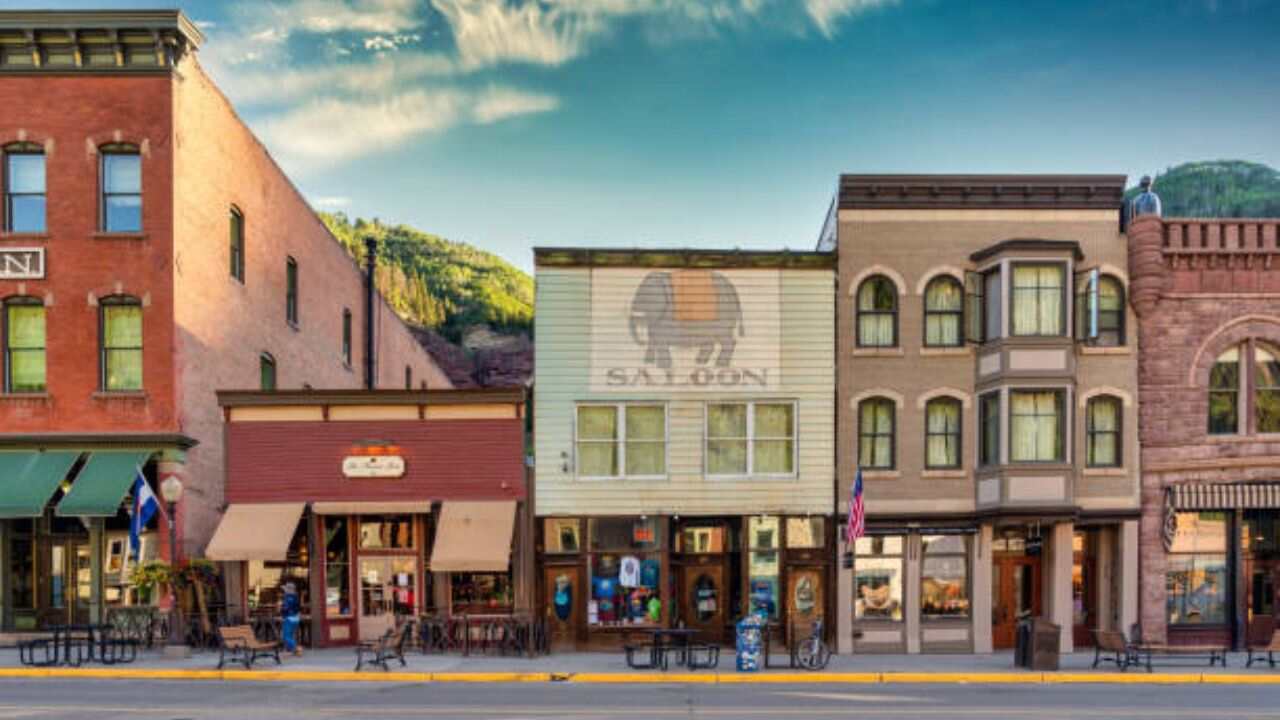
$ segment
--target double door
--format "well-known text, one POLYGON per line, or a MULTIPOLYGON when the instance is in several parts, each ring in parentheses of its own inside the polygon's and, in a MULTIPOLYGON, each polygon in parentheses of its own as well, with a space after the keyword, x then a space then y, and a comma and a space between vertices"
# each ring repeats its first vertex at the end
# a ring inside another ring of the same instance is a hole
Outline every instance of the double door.
POLYGON ((1015 646, 1017 621, 1027 617, 1040 615, 1042 611, 1041 594, 1041 565, 1039 556, 1018 555, 994 555, 992 561, 992 620, 993 648, 1007 649, 1015 646))

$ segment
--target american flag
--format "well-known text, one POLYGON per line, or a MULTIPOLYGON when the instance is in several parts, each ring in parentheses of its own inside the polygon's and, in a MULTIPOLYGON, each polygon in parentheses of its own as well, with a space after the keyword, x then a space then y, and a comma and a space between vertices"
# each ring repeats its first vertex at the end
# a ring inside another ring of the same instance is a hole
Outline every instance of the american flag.
POLYGON ((852 546, 857 539, 865 535, 865 511, 863 499, 863 491, 862 472, 859 467, 856 472, 855 481, 851 489, 851 494, 849 503, 848 520, 846 525, 845 540, 847 545, 852 546))

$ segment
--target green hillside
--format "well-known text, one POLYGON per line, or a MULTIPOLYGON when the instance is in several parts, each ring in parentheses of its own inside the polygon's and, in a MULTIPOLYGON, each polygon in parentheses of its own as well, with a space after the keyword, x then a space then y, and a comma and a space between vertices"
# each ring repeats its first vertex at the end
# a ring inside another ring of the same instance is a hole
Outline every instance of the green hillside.
POLYGON ((378 282, 383 293, 401 316, 409 322, 433 329, 455 343, 461 342, 463 334, 470 326, 485 325, 496 331, 508 333, 530 332, 532 328, 534 291, 533 281, 529 276, 495 255, 477 249, 465 243, 451 241, 404 225, 386 225, 378 220, 350 219, 343 213, 320 213, 320 217, 353 257, 363 264, 365 252, 363 238, 371 234, 379 240, 378 282))
MULTIPOLYGON (((1266 165, 1236 160, 1221 160, 1185 163, 1168 169, 1154 177, 1153 189, 1161 198, 1164 217, 1280 217, 1280 172, 1266 165)), ((1138 192, 1137 187, 1129 190, 1130 197, 1138 192)))

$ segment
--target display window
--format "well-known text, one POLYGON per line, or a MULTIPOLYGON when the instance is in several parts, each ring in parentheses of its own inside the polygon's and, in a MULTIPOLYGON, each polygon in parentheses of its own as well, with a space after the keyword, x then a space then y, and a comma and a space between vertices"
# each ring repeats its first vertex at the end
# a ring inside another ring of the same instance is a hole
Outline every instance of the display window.
POLYGON ((325 601, 327 617, 334 618, 351 617, 352 611, 350 585, 350 560, 349 523, 346 517, 331 516, 325 518, 323 523, 325 558, 326 595, 325 601))
POLYGON ((579 535, 580 531, 580 521, 575 518, 546 518, 544 522, 544 552, 551 554, 571 554, 580 552, 582 548, 579 535))
POLYGON ((922 535, 921 539, 922 551, 921 574, 921 614, 924 619, 968 618, 970 614, 970 596, 968 580, 968 539, 962 535, 922 535))
POLYGON ((774 620, 779 616, 780 585, 780 519, 775 516, 752 516, 747 518, 748 568, 748 582, 750 609, 754 613, 763 614, 774 620))
POLYGON ((1177 527, 1173 541, 1170 545, 1166 571, 1166 601, 1168 622, 1172 625, 1223 625, 1229 621, 1229 580, 1227 559, 1228 527, 1229 521, 1226 512, 1177 513, 1177 527))
POLYGON ((451 599, 454 614, 471 613, 489 613, 510 612, 514 602, 514 591, 510 571, 503 573, 451 573, 451 599))
POLYGON ((786 520, 786 544, 789 549, 821 549, 826 547, 826 528, 825 517, 793 517, 786 520))
POLYGON ((361 516, 359 523, 359 548, 365 550, 413 549, 415 544, 413 529, 413 517, 409 515, 389 515, 385 516, 361 516))
POLYGON ((660 589, 663 572, 657 521, 653 518, 600 518, 588 521, 592 552, 588 558, 590 592, 588 604, 588 625, 600 627, 631 625, 652 625, 661 623, 663 615, 660 589))
POLYGON ((306 523, 304 519, 298 524, 283 561, 248 561, 247 592, 248 607, 251 611, 278 612, 282 601, 284 584, 292 582, 297 589, 303 613, 309 612, 310 605, 309 564, 306 523))
POLYGON ((855 542, 855 619, 863 620, 903 621, 903 591, 905 538, 901 536, 864 536, 855 542))
MULTIPOLYGON (((709 526, 687 526, 682 528, 677 538, 676 552, 698 554, 720 554, 733 550, 732 543, 732 537, 725 525, 711 525, 709 526)), ((777 529, 775 524, 774 531, 776 536, 777 529)))

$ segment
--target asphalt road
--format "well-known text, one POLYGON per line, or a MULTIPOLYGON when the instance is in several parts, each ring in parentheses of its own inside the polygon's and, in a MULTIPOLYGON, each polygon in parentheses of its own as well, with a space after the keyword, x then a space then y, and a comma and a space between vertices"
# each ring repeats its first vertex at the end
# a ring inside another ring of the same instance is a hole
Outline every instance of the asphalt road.
POLYGON ((1069 718, 1280 718, 1280 686, 1152 685, 749 685, 476 684, 470 683, 422 684, 313 683, 51 680, 0 680, 0 718, 64 718, 162 720, 218 718, 422 718, 618 720, 680 718, 803 718, 807 720, 893 718, 1034 718, 1038 720, 1069 718))

